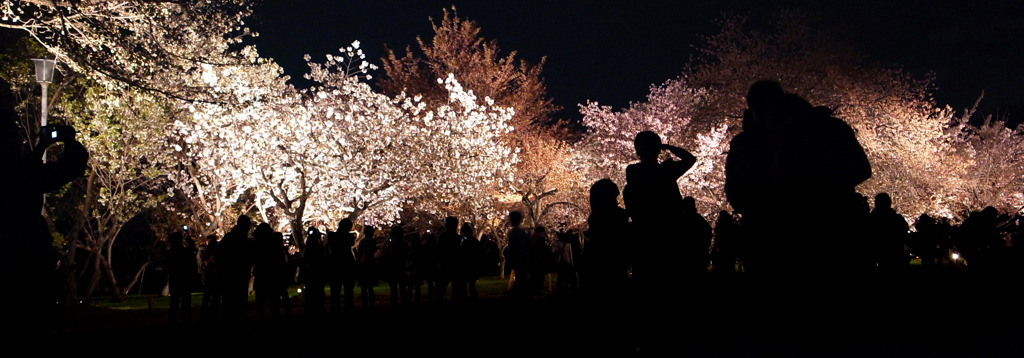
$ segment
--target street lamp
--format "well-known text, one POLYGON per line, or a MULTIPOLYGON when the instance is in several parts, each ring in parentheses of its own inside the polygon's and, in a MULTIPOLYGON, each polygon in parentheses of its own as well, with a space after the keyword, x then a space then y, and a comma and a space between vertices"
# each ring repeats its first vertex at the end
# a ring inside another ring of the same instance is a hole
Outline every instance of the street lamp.
POLYGON ((36 80, 40 84, 42 89, 41 112, 41 128, 47 125, 47 118, 48 114, 47 103, 47 92, 48 84, 52 83, 55 65, 55 60, 49 59, 32 59, 35 67, 36 80))

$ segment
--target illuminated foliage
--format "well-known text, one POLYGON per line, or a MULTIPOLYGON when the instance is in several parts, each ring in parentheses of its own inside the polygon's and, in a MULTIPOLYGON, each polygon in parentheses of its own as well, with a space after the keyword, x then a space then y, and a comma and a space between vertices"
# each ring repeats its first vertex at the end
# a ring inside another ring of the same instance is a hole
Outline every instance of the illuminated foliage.
POLYGON ((476 223, 479 232, 496 229, 500 238, 506 211, 512 209, 524 210, 527 226, 545 225, 554 228, 563 229, 580 225, 585 217, 585 184, 574 171, 573 152, 563 132, 554 126, 552 115, 557 109, 547 97, 541 74, 544 58, 537 65, 516 59, 516 52, 502 54, 495 40, 487 40, 479 36, 480 28, 475 22, 459 17, 454 9, 445 11, 438 23, 431 19, 434 35, 429 39, 417 38, 419 56, 409 48, 401 58, 392 51, 382 61, 385 75, 377 81, 386 93, 397 94, 404 93, 420 95, 429 108, 444 104, 449 100, 436 79, 451 73, 465 88, 478 96, 488 96, 497 105, 514 108, 511 124, 514 129, 500 138, 506 145, 518 150, 518 160, 508 173, 510 180, 490 188, 491 194, 481 196, 470 203, 446 203, 435 200, 421 200, 443 207, 435 211, 444 215, 455 215, 476 223))
POLYGON ((740 121, 745 105, 744 96, 749 85, 760 79, 778 80, 787 91, 806 97, 812 104, 827 106, 853 127, 873 166, 873 177, 859 186, 858 191, 869 198, 880 192, 889 192, 897 209, 909 217, 925 213, 948 217, 960 217, 969 206, 973 211, 990 204, 1012 212, 1021 210, 1008 202, 1020 199, 1018 182, 1024 169, 1001 153, 1015 153, 1019 137, 995 122, 979 128, 957 126, 954 110, 936 104, 930 95, 931 78, 915 79, 897 68, 868 63, 837 36, 822 30, 797 13, 784 13, 770 21, 766 29, 753 31, 744 17, 728 17, 721 22, 722 32, 705 38, 699 49, 703 55, 689 65, 681 76, 654 87, 646 100, 617 112, 593 102, 580 106, 588 131, 579 148, 590 154, 596 171, 589 174, 592 179, 608 176, 622 184, 622 169, 636 158, 632 151, 632 136, 640 130, 654 130, 667 142, 686 148, 698 157, 698 164, 679 181, 682 194, 694 196, 702 213, 709 218, 716 210, 728 208, 722 190, 724 160, 730 139, 741 130, 740 121), (982 179, 992 173, 992 180, 982 179))
POLYGON ((487 40, 479 36, 481 28, 473 21, 459 17, 454 8, 449 12, 446 8, 439 23, 430 18, 434 36, 427 41, 417 36, 418 48, 423 57, 415 55, 407 46, 404 56, 398 57, 392 50, 382 59, 385 76, 377 81, 385 93, 393 96, 403 92, 422 95, 428 104, 445 102, 448 98, 444 87, 435 82, 436 78, 445 78, 449 73, 454 74, 464 87, 471 90, 478 96, 492 98, 497 105, 515 108, 516 115, 511 124, 516 128, 524 128, 536 124, 545 124, 551 120, 550 115, 557 109, 546 95, 546 88, 540 76, 544 62, 543 58, 535 65, 521 59, 517 60, 515 51, 503 55, 495 40, 487 40))

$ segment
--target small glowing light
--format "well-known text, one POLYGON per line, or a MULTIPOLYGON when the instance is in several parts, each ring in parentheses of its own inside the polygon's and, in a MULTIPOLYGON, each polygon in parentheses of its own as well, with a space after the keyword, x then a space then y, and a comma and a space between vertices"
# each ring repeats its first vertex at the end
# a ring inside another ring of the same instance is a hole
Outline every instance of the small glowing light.
POLYGON ((952 253, 951 256, 954 261, 958 260, 960 256, 958 253, 952 253))
POLYGON ((298 289, 297 290, 298 293, 302 293, 302 289, 300 288, 298 289))

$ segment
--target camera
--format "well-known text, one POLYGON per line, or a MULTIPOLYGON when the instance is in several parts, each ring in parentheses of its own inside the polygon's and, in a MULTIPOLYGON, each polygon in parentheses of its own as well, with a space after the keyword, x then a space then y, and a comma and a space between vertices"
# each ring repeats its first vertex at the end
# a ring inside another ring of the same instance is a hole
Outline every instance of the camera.
POLYGON ((41 141, 58 142, 64 142, 74 140, 76 133, 74 129, 68 125, 56 124, 43 126, 41 129, 40 138, 41 141))

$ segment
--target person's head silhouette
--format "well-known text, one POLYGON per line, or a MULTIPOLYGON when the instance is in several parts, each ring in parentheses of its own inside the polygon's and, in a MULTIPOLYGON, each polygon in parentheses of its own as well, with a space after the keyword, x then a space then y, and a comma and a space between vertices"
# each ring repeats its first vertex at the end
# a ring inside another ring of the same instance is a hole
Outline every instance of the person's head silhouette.
POLYGON ((510 225, 514 227, 518 227, 522 222, 523 218, 521 213, 517 211, 511 211, 508 217, 510 225))
POLYGON ((875 206, 876 210, 881 209, 887 209, 891 208, 891 198, 889 194, 885 193, 878 193, 875 197, 875 206))
POLYGON ((243 214, 244 215, 239 215, 236 221, 236 229, 239 231, 247 234, 251 226, 252 221, 248 216, 243 214))
POLYGON ((254 236, 263 238, 271 236, 273 233, 273 228, 267 223, 260 223, 255 229, 253 233, 254 236))
POLYGON ((619 195, 619 188, 611 179, 605 178, 594 183, 590 189, 590 197, 589 199, 592 210, 596 207, 604 207, 617 206, 618 204, 617 199, 619 195))
POLYGON ((684 198, 683 197, 683 201, 682 208, 685 213, 689 214, 698 212, 697 211, 696 202, 694 198, 692 196, 688 196, 684 198))
POLYGON ((649 131, 642 131, 635 136, 634 143, 635 150, 637 155, 641 160, 643 162, 654 160, 656 160, 662 148, 662 142, 660 137, 656 133, 649 131))
MULTIPOLYGON (((748 116, 745 116, 745 121, 752 121, 753 126, 760 127, 769 124, 776 102, 784 93, 781 86, 778 82, 771 80, 760 80, 751 85, 747 94, 746 99, 748 110, 748 116)), ((748 123, 744 123, 744 128, 747 129, 748 123)))
POLYGON ((351 231, 353 226, 353 224, 351 220, 347 218, 346 218, 339 220, 337 231, 343 233, 347 233, 351 231))
POLYGON ((458 228, 458 218, 457 218, 453 216, 449 216, 445 218, 445 229, 450 232, 455 233, 458 228))

